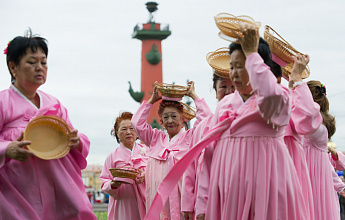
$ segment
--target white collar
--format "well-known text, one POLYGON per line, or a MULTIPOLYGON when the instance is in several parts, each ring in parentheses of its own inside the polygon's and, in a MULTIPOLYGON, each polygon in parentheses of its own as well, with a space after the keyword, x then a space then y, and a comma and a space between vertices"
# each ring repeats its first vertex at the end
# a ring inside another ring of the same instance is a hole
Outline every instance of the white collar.
MULTIPOLYGON (((36 106, 24 95, 12 84, 11 83, 11 88, 19 95, 25 100, 29 103, 37 110, 38 110, 37 106, 36 106)), ((36 93, 38 94, 40 101, 40 109, 42 106, 42 98, 39 91, 37 89, 36 93)))

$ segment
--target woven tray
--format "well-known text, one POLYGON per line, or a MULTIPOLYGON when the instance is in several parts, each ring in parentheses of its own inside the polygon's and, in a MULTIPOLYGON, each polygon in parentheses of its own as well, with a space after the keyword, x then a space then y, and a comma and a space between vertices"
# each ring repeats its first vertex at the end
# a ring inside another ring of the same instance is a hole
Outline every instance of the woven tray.
POLYGON ((245 23, 253 25, 258 29, 260 28, 261 24, 261 22, 257 22, 252 18, 248 16, 244 15, 239 16, 235 16, 231 14, 225 13, 220 13, 214 17, 215 21, 216 24, 220 31, 219 36, 223 39, 228 40, 228 41, 237 43, 238 41, 236 35, 233 34, 232 31, 236 32, 238 35, 243 36, 241 32, 240 33, 239 24, 241 23, 245 23))
POLYGON ((31 141, 31 144, 27 146, 29 150, 35 154, 39 158, 47 160, 60 158, 68 154, 71 148, 67 146, 68 140, 73 136, 70 134, 70 130, 68 126, 62 118, 55 116, 48 115, 46 116, 38 116, 31 120, 28 124, 25 130, 24 135, 24 140, 31 141))
POLYGON ((181 103, 183 106, 183 114, 186 120, 187 119, 189 121, 196 117, 196 109, 193 107, 186 104, 182 102, 178 102, 181 103))
POLYGON ((304 55, 298 51, 290 44, 285 40, 273 29, 270 26, 266 25, 265 27, 264 38, 268 43, 273 54, 285 62, 289 64, 289 63, 293 63, 293 59, 291 59, 291 55, 296 56, 299 52, 299 54, 304 55))
POLYGON ((126 178, 135 180, 139 173, 138 169, 137 169, 130 167, 124 167, 120 168, 110 168, 109 170, 111 173, 113 177, 115 177, 126 178))
POLYGON ((187 94, 188 88, 189 87, 177 85, 164 83, 154 83, 157 85, 158 89, 162 95, 163 96, 174 98, 181 98, 187 94))
POLYGON ((213 52, 209 52, 206 56, 206 59, 209 65, 214 69, 214 73, 219 76, 223 78, 229 78, 230 64, 230 60, 229 49, 225 47, 221 48, 220 48, 213 52))
MULTIPOLYGON (((286 78, 287 79, 289 78, 289 74, 290 75, 294 64, 292 63, 288 64, 286 67, 282 67, 282 73, 286 78)), ((303 71, 302 75, 302 79, 308 78, 310 75, 310 70, 308 66, 305 67, 307 68, 303 71)))

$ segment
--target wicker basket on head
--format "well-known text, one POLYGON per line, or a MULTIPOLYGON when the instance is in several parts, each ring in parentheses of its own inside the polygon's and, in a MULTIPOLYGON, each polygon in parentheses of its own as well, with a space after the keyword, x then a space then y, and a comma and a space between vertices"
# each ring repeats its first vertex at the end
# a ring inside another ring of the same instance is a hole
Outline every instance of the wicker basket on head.
POLYGON ((131 167, 123 167, 121 168, 110 168, 109 170, 111 173, 113 177, 115 177, 126 178, 135 180, 139 173, 138 169, 131 167))
POLYGON ((193 107, 186 104, 182 102, 178 102, 181 103, 183 106, 183 115, 185 119, 189 121, 196 117, 196 109, 193 107))
POLYGON ((213 52, 209 52, 206 56, 206 59, 209 65, 214 69, 214 73, 219 76, 223 78, 229 78, 230 64, 230 60, 229 49, 225 47, 221 48, 220 48, 213 52))
MULTIPOLYGON (((292 63, 288 64, 286 67, 282 67, 282 74, 288 79, 290 74, 291 74, 292 69, 294 64, 292 63)), ((302 75, 302 79, 308 78, 310 75, 310 70, 308 66, 305 67, 307 68, 303 71, 302 75)))
POLYGON ((187 94, 188 88, 187 86, 183 86, 171 84, 163 83, 154 83, 157 85, 158 89, 162 95, 163 96, 173 98, 181 98, 185 95, 187 94))
POLYGON ((270 26, 266 25, 265 27, 264 38, 268 43, 270 47, 271 52, 276 56, 285 62, 289 64, 289 63, 293 63, 293 59, 291 57, 292 55, 295 56, 299 53, 299 54, 303 55, 303 54, 299 52, 291 45, 285 40, 273 29, 270 26))
POLYGON ((240 32, 239 25, 241 23, 245 23, 253 25, 258 29, 260 28, 261 24, 261 22, 257 22, 252 18, 248 16, 244 15, 239 16, 235 16, 231 14, 225 13, 220 13, 214 17, 215 21, 216 24, 220 31, 219 36, 220 37, 231 42, 238 43, 237 37, 231 32, 233 31, 237 33, 238 35, 242 36, 242 33, 240 32))
POLYGON ((24 140, 31 141, 31 145, 27 145, 28 149, 32 152, 38 157, 45 160, 56 159, 63 157, 68 154, 71 148, 67 145, 69 140, 72 136, 69 128, 65 121, 61 118, 57 116, 47 115, 42 116, 38 116, 31 120, 26 127, 24 134, 24 140))

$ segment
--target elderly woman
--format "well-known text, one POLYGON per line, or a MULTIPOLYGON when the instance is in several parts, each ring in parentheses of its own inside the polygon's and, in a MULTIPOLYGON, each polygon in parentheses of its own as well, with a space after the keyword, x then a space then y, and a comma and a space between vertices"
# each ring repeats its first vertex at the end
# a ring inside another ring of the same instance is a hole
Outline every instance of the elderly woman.
POLYGON ((66 110, 55 97, 38 90, 38 88, 46 82, 47 74, 47 62, 48 48, 45 39, 40 37, 32 37, 30 31, 29 36, 13 38, 5 52, 7 56, 7 65, 11 75, 12 83, 9 89, 0 92, 0 196, 1 202, 0 211, 2 219, 96 219, 85 191, 81 176, 81 170, 87 166, 86 158, 88 154, 90 142, 86 136, 73 129, 71 133, 77 136, 68 140, 68 146, 72 149, 65 157, 51 160, 44 160, 37 157, 31 152, 27 150, 25 146, 30 145, 30 141, 23 141, 23 132, 30 119, 38 115, 50 114, 54 113, 66 121, 69 127, 73 128, 66 110))
MULTIPOLYGON (((202 207, 196 207, 197 188, 199 180, 199 176, 202 165, 204 151, 196 158, 188 168, 185 173, 183 177, 181 199, 181 208, 184 213, 185 220, 194 219, 196 209, 202 207)), ((215 70, 214 69, 213 78, 213 87, 216 93, 216 100, 221 101, 225 96, 234 92, 234 88, 229 77, 215 70)), ((203 119, 197 127, 194 132, 190 147, 197 143, 204 135, 204 130, 209 130, 209 119, 203 119)), ((226 72, 229 71, 225 69, 222 71, 226 72)), ((230 56, 228 58, 230 61, 230 56)), ((201 178, 206 178, 205 176, 201 178)))
MULTIPOLYGON (((208 195, 204 195, 208 199, 205 219, 306 219, 302 193, 296 171, 283 140, 285 128, 289 121, 291 106, 289 91, 277 83, 277 79, 272 73, 268 65, 272 64, 269 47, 263 39, 259 39, 258 31, 252 26, 241 27, 242 36, 238 36, 240 44, 230 44, 230 78, 236 90, 233 94, 226 96, 218 105, 210 127, 215 127, 202 139, 206 140, 218 135, 219 139, 214 143, 215 147, 209 146, 205 153, 202 173, 209 173, 210 177, 207 187, 208 195)), ((193 148, 197 149, 203 144, 203 140, 193 148)), ((203 213, 197 213, 201 218, 203 213)))
MULTIPOLYGON (((158 94, 158 89, 155 85, 152 96, 148 101, 144 101, 138 110, 134 115, 132 119, 132 124, 141 140, 149 146, 150 146, 149 157, 146 172, 146 209, 148 210, 157 191, 157 188, 169 171, 178 160, 180 160, 188 150, 190 141, 193 134, 194 128, 190 129, 186 131, 182 126, 184 118, 183 115, 183 106, 179 103, 175 101, 163 100, 160 104, 158 112, 161 118, 162 125, 166 130, 166 134, 163 130, 152 129, 150 125, 146 122, 148 116, 150 112, 151 106, 161 98, 158 94)), ((181 181, 179 181, 178 187, 175 187, 169 198, 169 199, 160 215, 160 219, 178 219, 183 218, 180 208, 179 202, 180 204, 181 181)), ((190 88, 188 94, 195 102, 197 109, 197 121, 195 122, 194 127, 201 121, 201 119, 210 114, 211 112, 203 99, 198 98, 194 90, 194 82, 189 82, 190 88)))
POLYGON ((102 182, 102 190, 110 195, 108 210, 108 219, 117 220, 127 219, 130 220, 136 220, 143 219, 146 213, 145 206, 145 185, 144 181, 145 179, 144 172, 148 158, 146 154, 148 147, 142 144, 135 143, 137 136, 131 124, 131 120, 133 115, 129 112, 123 112, 117 117, 111 134, 116 137, 117 142, 121 145, 109 154, 105 161, 105 163, 100 177, 102 182), (129 179, 114 178, 109 170, 111 168, 119 168, 121 167, 133 167, 139 170, 142 174, 134 182, 129 179))
POLYGON ((340 219, 339 212, 340 214, 338 197, 336 192, 343 194, 344 185, 336 174, 329 160, 327 147, 327 143, 334 133, 336 128, 335 124, 335 120, 333 116, 329 114, 329 103, 326 94, 325 87, 318 81, 309 81, 307 84, 314 100, 320 107, 320 112, 322 116, 322 123, 318 128, 314 134, 306 135, 303 142, 307 163, 309 170, 310 177, 314 200, 314 220, 329 219, 331 220, 336 219, 340 219), (340 181, 340 185, 336 183, 340 181))

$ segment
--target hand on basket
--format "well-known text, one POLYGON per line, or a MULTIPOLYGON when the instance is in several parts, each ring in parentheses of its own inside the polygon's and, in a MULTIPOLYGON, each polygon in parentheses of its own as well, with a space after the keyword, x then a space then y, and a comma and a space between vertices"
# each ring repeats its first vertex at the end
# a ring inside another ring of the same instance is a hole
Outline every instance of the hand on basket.
POLYGON ((18 138, 13 141, 7 146, 5 154, 5 158, 9 158, 14 159, 20 161, 26 161, 29 157, 34 155, 35 154, 29 151, 30 150, 25 149, 26 146, 31 144, 31 142, 29 141, 23 141, 23 131, 18 138))
POLYGON ((236 37, 241 45, 243 51, 246 57, 248 57, 251 53, 258 52, 259 40, 260 38, 258 30, 255 27, 255 26, 245 23, 240 23, 239 26, 240 31, 242 34, 242 36, 241 36, 233 30, 232 32, 236 37))
POLYGON ((308 54, 305 55, 297 54, 297 56, 291 56, 294 62, 293 69, 292 67, 291 73, 289 77, 289 82, 291 81, 295 82, 302 81, 302 74, 310 60, 310 58, 308 54))
POLYGON ((188 90, 186 95, 190 97, 194 100, 198 97, 195 91, 194 81, 189 81, 188 84, 188 90))
POLYGON ((112 189, 116 189, 120 187, 122 183, 121 181, 116 181, 112 180, 111 183, 111 187, 112 189))
POLYGON ((73 129, 70 133, 71 134, 71 138, 68 141, 68 146, 72 149, 78 148, 80 144, 80 137, 78 135, 78 131, 77 129, 73 129))
POLYGON ((149 104, 153 104, 163 98, 159 95, 159 94, 157 85, 155 83, 154 85, 153 92, 151 97, 148 101, 147 103, 149 104))
POLYGON ((136 184, 140 184, 144 182, 145 182, 145 171, 139 170, 140 174, 141 175, 137 177, 136 180, 136 184))

